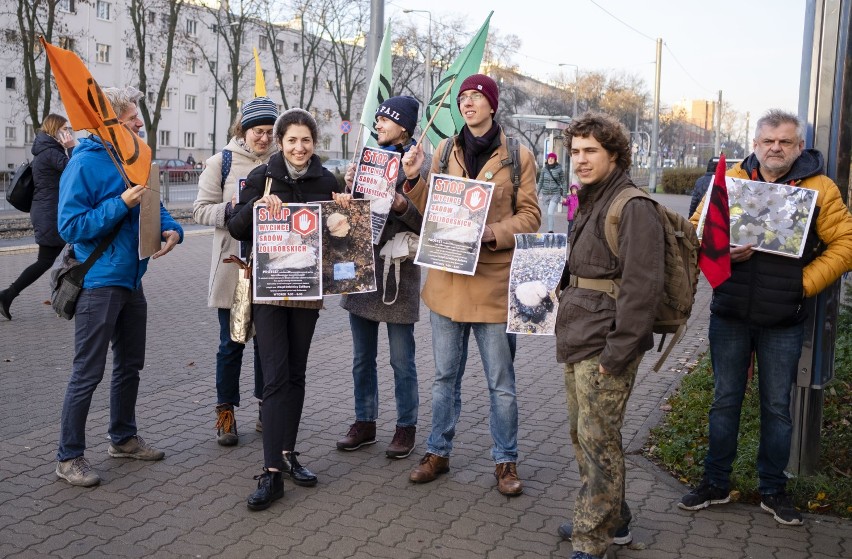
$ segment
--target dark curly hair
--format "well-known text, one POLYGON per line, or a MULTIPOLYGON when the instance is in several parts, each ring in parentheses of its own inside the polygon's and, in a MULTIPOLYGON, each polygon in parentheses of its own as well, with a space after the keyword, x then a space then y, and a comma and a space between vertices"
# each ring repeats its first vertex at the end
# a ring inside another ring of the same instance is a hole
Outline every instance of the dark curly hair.
POLYGON ((570 123, 563 133, 563 145, 570 150, 573 137, 594 137, 608 153, 616 155, 616 165, 627 172, 631 165, 632 156, 630 146, 629 135, 625 127, 618 121, 612 117, 603 113, 589 111, 584 113, 570 123))

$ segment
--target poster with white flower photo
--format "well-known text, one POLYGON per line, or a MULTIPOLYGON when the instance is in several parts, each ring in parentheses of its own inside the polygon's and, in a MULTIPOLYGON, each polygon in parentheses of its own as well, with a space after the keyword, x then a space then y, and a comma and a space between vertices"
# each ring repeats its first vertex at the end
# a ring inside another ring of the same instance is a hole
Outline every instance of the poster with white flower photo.
MULTIPOLYGON (((736 246, 751 244, 757 250, 795 258, 801 257, 803 253, 807 234, 816 207, 817 191, 789 185, 746 180, 730 177, 726 177, 730 214, 730 244, 736 246)), ((698 227, 698 234, 700 239, 709 205, 705 203, 698 227)))

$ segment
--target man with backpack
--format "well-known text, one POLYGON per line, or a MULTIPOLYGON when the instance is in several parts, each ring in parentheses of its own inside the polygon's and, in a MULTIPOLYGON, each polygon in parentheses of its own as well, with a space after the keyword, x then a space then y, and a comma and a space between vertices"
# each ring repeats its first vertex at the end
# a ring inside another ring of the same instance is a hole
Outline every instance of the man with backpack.
POLYGON ((627 130, 613 118, 599 113, 585 113, 571 123, 564 133, 564 143, 569 149, 578 180, 584 186, 579 192, 579 210, 575 216, 572 246, 563 276, 556 327, 558 361, 565 364, 565 380, 571 437, 580 474, 581 487, 575 502, 574 520, 559 527, 560 536, 573 542, 572 559, 594 559, 603 557, 610 543, 625 545, 632 540, 629 528, 631 513, 625 501, 625 468, 620 429, 639 364, 645 352, 652 347, 655 312, 664 295, 666 240, 662 222, 654 201, 642 195, 629 199, 621 209, 617 234, 617 250, 613 251, 606 238, 607 218, 610 207, 622 191, 636 188, 627 173, 631 163, 631 147, 627 130))
MULTIPOLYGON (((494 119, 498 104, 498 87, 492 78, 476 73, 462 81, 456 101, 465 123, 459 135, 441 142, 434 153, 443 155, 449 143, 452 152, 433 159, 431 174, 439 173, 444 159, 447 174, 495 183, 482 237, 479 259, 474 276, 430 268, 421 296, 430 310, 435 368, 435 378, 432 389, 432 426, 425 455, 408 476, 413 483, 429 483, 448 470, 456 425, 460 414, 462 378, 464 374, 471 330, 478 345, 490 396, 490 423, 498 491, 507 497, 522 494, 523 486, 517 472, 518 409, 515 390, 515 335, 506 333, 509 275, 516 233, 535 233, 541 224, 541 214, 536 200, 534 155, 525 147, 517 149, 494 119), (513 161, 513 151, 520 161, 519 176, 513 161)), ((419 144, 408 151, 401 161, 407 180, 403 190, 421 212, 425 210, 430 183, 419 175, 424 155, 419 144)))

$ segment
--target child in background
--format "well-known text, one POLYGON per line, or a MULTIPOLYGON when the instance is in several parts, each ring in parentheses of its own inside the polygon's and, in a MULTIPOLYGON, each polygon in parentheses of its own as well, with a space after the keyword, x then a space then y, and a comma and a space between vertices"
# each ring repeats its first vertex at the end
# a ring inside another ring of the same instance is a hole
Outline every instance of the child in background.
POLYGON ((566 215, 568 223, 567 234, 570 242, 570 237, 575 213, 579 205, 578 196, 578 192, 580 187, 576 184, 572 184, 568 195, 563 202, 563 204, 566 208, 566 215))

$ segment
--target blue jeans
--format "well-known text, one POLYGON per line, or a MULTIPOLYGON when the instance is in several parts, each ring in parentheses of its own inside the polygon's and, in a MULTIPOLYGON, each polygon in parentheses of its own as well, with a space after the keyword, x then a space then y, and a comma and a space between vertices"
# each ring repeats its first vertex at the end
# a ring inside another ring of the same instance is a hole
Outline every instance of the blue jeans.
POLYGON ((113 372, 110 390, 110 422, 108 432, 113 445, 121 445, 137 434, 135 411, 141 369, 144 365, 146 338, 147 304, 142 287, 132 290, 121 287, 106 287, 83 290, 79 296, 75 316, 75 355, 62 409, 59 445, 57 460, 64 461, 83 455, 86 448, 85 436, 86 422, 93 394, 104 375, 107 352, 111 342, 113 354, 113 372))
POLYGON ((468 353, 469 338, 472 329, 476 339, 483 365, 490 396, 490 428, 493 441, 492 458, 496 463, 517 462, 518 410, 515 391, 515 375, 513 363, 516 344, 516 335, 506 333, 506 323, 460 323, 431 311, 430 316, 432 329, 435 376, 432 389, 432 427, 427 446, 427 451, 438 456, 447 457, 451 454, 453 438, 461 409, 461 385, 468 353))
POLYGON ((559 194, 553 194, 551 195, 539 195, 539 202, 542 212, 547 209, 546 218, 547 231, 554 231, 554 216, 563 197, 559 194))
MULTIPOLYGON (((378 333, 380 323, 349 313, 353 343, 353 378, 356 421, 375 422, 378 414, 379 399, 377 365, 378 333)), ((417 425, 419 398, 415 360, 414 324, 404 324, 386 323, 389 341, 390 363, 394 373, 397 425, 403 427, 417 425)))
MULTIPOLYGON (((241 373, 243 352, 246 345, 232 341, 230 337, 230 309, 217 309, 220 334, 219 345, 216 357, 216 378, 217 404, 231 404, 235 406, 240 406, 239 378, 241 373)), ((253 341, 254 351, 254 397, 262 400, 263 382, 257 341, 255 337, 253 341)))
POLYGON ((803 324, 786 327, 752 327, 740 321, 725 319, 711 314, 709 337, 715 384, 714 400, 709 413, 709 447, 705 462, 705 475, 711 483, 722 488, 728 488, 732 465, 737 453, 737 442, 742 404, 747 382, 747 372, 753 350, 757 357, 761 428, 757 463, 760 493, 764 495, 779 493, 785 490, 787 478, 784 471, 789 459, 792 430, 790 407, 791 390, 795 381, 803 340, 803 324))

